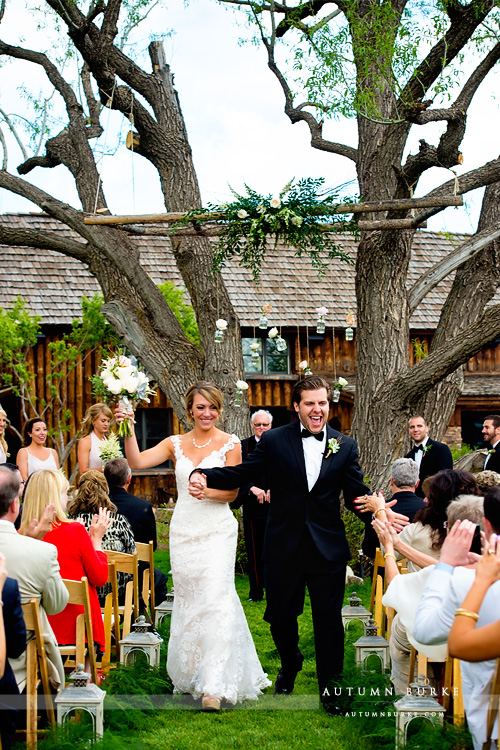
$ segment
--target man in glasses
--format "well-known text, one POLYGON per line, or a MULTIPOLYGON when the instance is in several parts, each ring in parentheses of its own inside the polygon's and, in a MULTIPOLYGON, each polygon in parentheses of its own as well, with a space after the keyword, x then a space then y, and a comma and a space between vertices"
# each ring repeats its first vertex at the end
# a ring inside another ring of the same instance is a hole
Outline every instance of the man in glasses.
MULTIPOLYGON (((264 591, 264 580, 262 554, 270 498, 265 476, 260 476, 258 485, 251 485, 241 488, 235 501, 231 504, 231 508, 235 509, 243 507, 243 522, 245 543, 248 561, 248 571, 250 587, 249 594, 249 601, 262 601, 264 591)), ((252 414, 251 423, 254 435, 241 441, 243 463, 256 446, 263 433, 271 429, 273 417, 269 411, 261 409, 252 414)))

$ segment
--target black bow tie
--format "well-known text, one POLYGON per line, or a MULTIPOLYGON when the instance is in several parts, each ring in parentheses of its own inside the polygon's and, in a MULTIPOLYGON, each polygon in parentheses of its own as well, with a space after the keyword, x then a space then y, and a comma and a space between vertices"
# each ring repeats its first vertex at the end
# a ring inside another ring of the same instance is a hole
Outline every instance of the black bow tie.
POLYGON ((301 433, 301 437, 304 438, 314 437, 317 441, 322 441, 324 436, 324 432, 322 430, 318 433, 313 433, 308 430, 304 428, 302 428, 301 433))
POLYGON ((423 451, 424 449, 424 448, 423 444, 419 444, 421 445, 416 445, 415 444, 414 449, 416 452, 420 450, 423 451))

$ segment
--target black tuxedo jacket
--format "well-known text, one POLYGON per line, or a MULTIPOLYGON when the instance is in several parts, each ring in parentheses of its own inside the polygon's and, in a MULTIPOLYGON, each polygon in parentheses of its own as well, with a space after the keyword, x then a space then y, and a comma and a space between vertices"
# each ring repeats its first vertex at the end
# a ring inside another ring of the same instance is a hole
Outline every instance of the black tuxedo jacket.
MULTIPOLYGON (((19 658, 26 648, 26 631, 17 581, 11 578, 7 578, 2 592, 4 625, 5 631, 7 654, 7 658, 19 658)), ((8 661, 7 660, 4 674, 0 681, 0 695, 15 695, 19 694, 15 677, 8 661)), ((1 722, 2 709, 6 706, 0 696, 0 726, 1 722)))
MULTIPOLYGON (((425 479, 436 474, 440 471, 446 469, 453 469, 453 460, 450 448, 446 444, 433 440, 429 438, 426 445, 431 447, 424 453, 420 467, 419 476, 420 481, 418 486, 415 491, 418 496, 422 498, 424 497, 422 486, 425 479)), ((416 451, 414 446, 404 457, 415 460, 416 451)))
POLYGON ((486 470, 496 471, 494 472, 500 473, 500 443, 496 446, 494 453, 490 455, 489 459, 486 465, 486 470))
MULTIPOLYGON (((249 483, 244 487, 240 487, 238 495, 231 505, 231 509, 237 509, 243 506, 244 521, 262 519, 267 519, 269 507, 269 502, 259 503, 255 495, 250 490, 251 486, 256 486, 267 491, 267 480, 264 474, 257 481, 249 483)), ((242 462, 246 461, 250 453, 253 452, 258 444, 254 435, 241 441, 242 462)))
POLYGON ((363 484, 356 441, 327 426, 327 441, 325 456, 329 452, 328 439, 335 438, 340 442, 340 450, 323 459, 319 477, 312 490, 308 490, 304 455, 300 433, 301 424, 299 420, 293 423, 264 433, 260 441, 245 463, 237 466, 202 470, 207 477, 208 486, 217 489, 233 489, 255 481, 264 473, 266 477, 271 496, 264 546, 263 559, 267 562, 286 563, 296 557, 307 529, 319 551, 328 562, 345 562, 351 557, 340 512, 340 492, 344 492, 345 505, 353 510, 353 498, 367 493, 367 487, 363 484))
POLYGON ((128 493, 124 488, 111 488, 109 494, 111 501, 117 506, 118 512, 123 515, 129 520, 133 533, 135 541, 141 543, 147 543, 152 540, 154 543, 154 550, 157 546, 157 540, 156 523, 152 506, 149 502, 141 498, 128 493))
POLYGON ((423 499, 413 492, 404 490, 394 493, 388 502, 396 500, 396 505, 392 506, 393 511, 407 516, 411 524, 414 518, 414 517, 418 511, 426 507, 423 499))

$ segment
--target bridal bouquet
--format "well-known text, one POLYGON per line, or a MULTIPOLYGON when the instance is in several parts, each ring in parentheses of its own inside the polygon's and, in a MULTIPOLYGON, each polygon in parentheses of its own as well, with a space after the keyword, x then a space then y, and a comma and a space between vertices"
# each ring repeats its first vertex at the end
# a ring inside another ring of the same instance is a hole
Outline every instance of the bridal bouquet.
MULTIPOLYGON (((118 407, 125 412, 132 410, 141 402, 150 402, 149 396, 156 393, 149 385, 149 378, 133 364, 130 359, 122 355, 118 355, 103 361, 100 372, 91 378, 94 395, 105 401, 113 401, 118 399, 118 407)), ((119 426, 118 433, 119 437, 131 437, 130 418, 126 418, 119 426)))
POLYGON ((108 438, 104 439, 99 447, 99 455, 103 462, 106 462, 113 459, 123 457, 118 437, 115 433, 111 433, 108 438))

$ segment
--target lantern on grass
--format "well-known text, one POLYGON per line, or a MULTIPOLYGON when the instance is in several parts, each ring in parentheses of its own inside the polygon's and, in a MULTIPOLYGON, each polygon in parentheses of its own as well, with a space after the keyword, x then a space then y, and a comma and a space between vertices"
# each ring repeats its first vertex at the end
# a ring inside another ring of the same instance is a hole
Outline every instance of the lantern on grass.
POLYGON ((83 664, 78 664, 76 670, 69 675, 70 685, 60 692, 54 699, 57 710, 57 723, 62 725, 73 711, 85 711, 91 716, 93 729, 94 739, 103 737, 103 717, 104 713, 103 706, 106 692, 90 681, 92 674, 85 672, 83 664))
POLYGON ((348 604, 343 607, 341 611, 342 621, 345 631, 347 629, 351 621, 358 620, 364 624, 368 623, 372 616, 370 611, 365 608, 361 603, 361 600, 354 591, 352 595, 348 600, 348 604))
POLYGON ((414 683, 410 684, 411 694, 405 696, 394 704, 396 715, 396 742, 395 746, 396 750, 400 750, 406 746, 407 740, 408 727, 411 721, 416 718, 423 718, 433 723, 443 726, 445 709, 436 699, 431 696, 431 687, 428 682, 428 679, 423 675, 419 675, 414 683))
POLYGON ((132 632, 119 642, 120 646, 120 663, 125 665, 134 663, 139 655, 145 655, 151 667, 158 667, 160 663, 160 646, 163 640, 158 634, 151 631, 151 625, 146 620, 145 616, 141 615, 132 625, 133 632, 132 632))
POLYGON ((368 671, 367 666, 367 661, 369 657, 373 655, 377 656, 380 660, 382 671, 388 669, 390 663, 389 650, 389 644, 387 640, 378 634, 379 628, 371 617, 364 625, 364 635, 356 641, 354 645, 355 651, 355 664, 360 667, 362 671, 368 671))
POLYGON ((155 607, 154 614, 154 622, 156 628, 162 620, 166 617, 171 615, 173 607, 174 597, 174 588, 173 585, 168 593, 165 600, 155 607))

